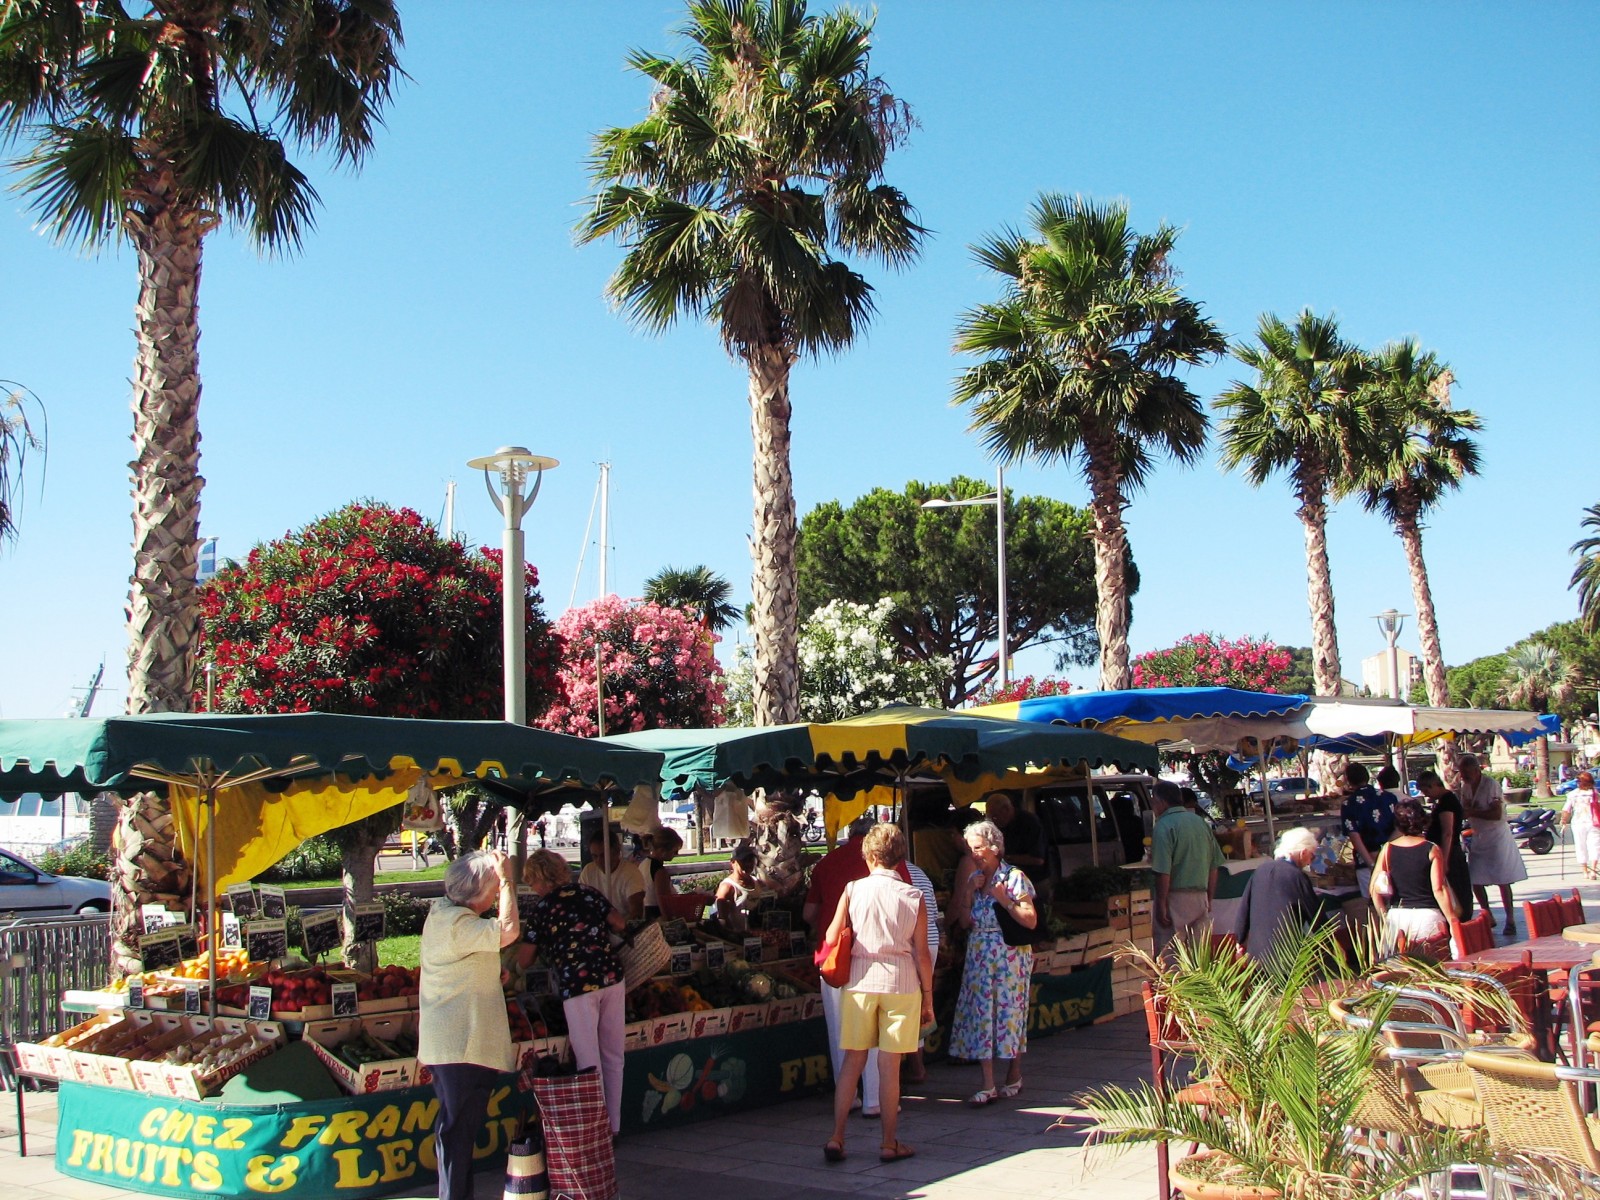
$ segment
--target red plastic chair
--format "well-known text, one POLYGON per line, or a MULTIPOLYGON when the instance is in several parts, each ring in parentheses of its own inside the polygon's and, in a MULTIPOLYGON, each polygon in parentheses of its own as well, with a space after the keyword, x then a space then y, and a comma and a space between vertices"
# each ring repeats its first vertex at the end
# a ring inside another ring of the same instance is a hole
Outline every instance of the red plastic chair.
POLYGON ((1524 901, 1522 905, 1524 917, 1530 938, 1560 936, 1566 924, 1562 903, 1560 897, 1552 897, 1546 900, 1532 901, 1524 901))
POLYGON ((1564 927, 1586 923, 1586 917, 1578 890, 1574 888, 1570 897, 1558 896, 1553 897, 1559 904, 1563 913, 1564 927))
POLYGON ((1451 931, 1457 958, 1495 948, 1494 925, 1492 915, 1486 911, 1480 911, 1476 916, 1464 922, 1451 921, 1451 931))

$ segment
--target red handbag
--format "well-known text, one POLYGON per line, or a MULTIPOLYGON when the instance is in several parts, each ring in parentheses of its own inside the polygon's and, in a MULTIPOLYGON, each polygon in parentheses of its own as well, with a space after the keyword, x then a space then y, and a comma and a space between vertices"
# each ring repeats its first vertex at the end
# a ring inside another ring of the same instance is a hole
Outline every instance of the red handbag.
POLYGON ((835 988, 844 988, 848 983, 851 970, 851 959, 854 941, 853 930, 849 922, 848 904, 849 890, 847 885, 843 902, 845 909, 845 919, 836 940, 824 943, 813 957, 822 981, 835 988))

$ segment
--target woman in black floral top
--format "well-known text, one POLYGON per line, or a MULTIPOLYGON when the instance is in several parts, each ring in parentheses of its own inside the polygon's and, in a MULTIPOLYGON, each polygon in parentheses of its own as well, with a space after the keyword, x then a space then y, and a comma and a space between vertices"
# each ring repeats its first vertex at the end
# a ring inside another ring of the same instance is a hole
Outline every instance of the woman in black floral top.
POLYGON ((611 948, 609 933, 625 929, 625 919, 599 891, 572 882, 570 867, 561 855, 544 849, 527 857, 524 880, 540 899, 524 929, 524 938, 557 973, 570 1042, 578 1070, 598 1068, 607 1103, 613 1133, 619 1132, 624 1059, 625 994, 623 968, 611 948))

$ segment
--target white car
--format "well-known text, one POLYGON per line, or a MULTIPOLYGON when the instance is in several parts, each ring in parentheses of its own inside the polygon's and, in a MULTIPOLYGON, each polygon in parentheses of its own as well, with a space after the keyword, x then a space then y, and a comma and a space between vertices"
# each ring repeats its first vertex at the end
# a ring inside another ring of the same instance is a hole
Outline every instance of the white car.
POLYGON ((0 849, 0 913, 23 917, 110 912, 110 887, 106 881, 79 877, 51 875, 8 850, 0 849))

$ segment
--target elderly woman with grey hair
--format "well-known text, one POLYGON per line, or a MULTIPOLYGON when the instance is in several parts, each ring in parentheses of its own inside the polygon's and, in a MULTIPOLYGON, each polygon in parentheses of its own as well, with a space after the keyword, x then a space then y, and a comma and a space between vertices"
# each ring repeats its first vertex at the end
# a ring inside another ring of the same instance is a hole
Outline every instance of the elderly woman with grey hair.
POLYGON ((1268 955, 1274 942, 1286 927, 1308 925, 1321 917, 1322 909, 1306 871, 1321 839, 1309 828, 1297 827, 1285 831, 1279 838, 1274 859, 1258 868, 1247 879, 1232 933, 1252 958, 1262 960, 1268 955))
POLYGON ((1004 836, 994 823, 985 819, 965 829, 965 839, 969 857, 962 860, 962 870, 952 911, 957 922, 969 930, 962 982, 954 1018, 949 1050, 951 1057, 979 1061, 982 1071, 982 1086, 967 1102, 979 1107, 1018 1094, 1022 1087, 1020 1058, 1026 1047, 1028 989, 1032 968, 1032 947, 1007 945, 997 914, 1002 911, 1025 929, 1037 928, 1033 886, 1023 871, 1003 861, 1004 836), (996 1060, 1006 1063, 1006 1082, 996 1085, 996 1060))
POLYGON ((419 1060, 431 1067, 439 1106, 434 1128, 440 1200, 466 1200, 473 1195, 472 1158, 474 1142, 485 1121, 491 1092, 500 1073, 512 1069, 512 1044, 501 985, 501 951, 521 936, 513 864, 504 853, 490 851, 469 854, 450 864, 444 879, 445 896, 433 904, 420 937, 419 1060), (490 909, 498 909, 495 922, 480 919, 490 909))

